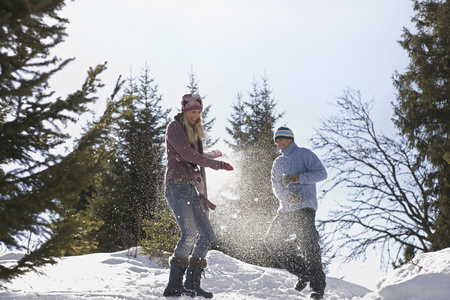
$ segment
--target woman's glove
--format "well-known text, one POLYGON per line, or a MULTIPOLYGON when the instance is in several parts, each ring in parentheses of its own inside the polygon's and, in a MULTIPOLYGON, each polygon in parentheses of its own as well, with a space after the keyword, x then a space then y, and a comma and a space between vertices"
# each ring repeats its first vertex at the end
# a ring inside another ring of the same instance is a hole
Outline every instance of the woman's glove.
POLYGON ((291 206, 295 207, 299 206, 302 200, 301 196, 299 195, 290 193, 286 198, 286 202, 288 202, 291 206))
POLYGON ((231 171, 235 169, 229 164, 225 162, 221 162, 221 169, 228 170, 226 171, 231 171))
POLYGON ((288 175, 282 178, 282 184, 286 189, 290 183, 298 183, 299 181, 299 175, 288 175))
POLYGON ((222 156, 222 154, 220 150, 213 150, 207 153, 209 157, 212 157, 210 158, 215 159, 222 156))

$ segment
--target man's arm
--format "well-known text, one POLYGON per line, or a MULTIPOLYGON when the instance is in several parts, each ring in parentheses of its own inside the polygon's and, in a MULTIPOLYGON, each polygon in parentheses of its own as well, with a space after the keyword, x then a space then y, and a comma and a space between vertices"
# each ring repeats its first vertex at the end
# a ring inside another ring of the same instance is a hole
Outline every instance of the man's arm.
POLYGON ((279 200, 285 201, 286 198, 289 192, 288 191, 282 184, 283 176, 282 172, 279 170, 279 166, 277 165, 276 161, 274 161, 271 172, 271 176, 272 188, 275 195, 279 200))
POLYGON ((306 149, 302 156, 305 161, 305 164, 308 171, 299 174, 299 184, 311 184, 319 182, 325 180, 327 177, 327 173, 325 168, 319 159, 312 151, 306 149))

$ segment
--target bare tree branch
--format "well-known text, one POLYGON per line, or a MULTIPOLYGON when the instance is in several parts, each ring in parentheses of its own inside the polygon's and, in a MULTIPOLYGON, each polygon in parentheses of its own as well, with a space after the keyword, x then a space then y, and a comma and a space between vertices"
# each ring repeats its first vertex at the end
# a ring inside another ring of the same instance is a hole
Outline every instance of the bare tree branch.
POLYGON ((366 103, 362 101, 360 92, 348 89, 337 100, 337 106, 340 110, 338 114, 321 123, 321 128, 316 129, 316 134, 311 140, 315 149, 325 150, 324 163, 329 171, 331 180, 325 185, 324 196, 339 187, 343 187, 350 191, 346 201, 341 201, 337 210, 332 213, 329 219, 321 221, 321 225, 334 238, 350 249, 351 254, 348 260, 363 256, 370 247, 381 250, 383 255, 387 254, 389 260, 394 259, 390 256, 391 250, 411 247, 417 251, 426 252, 430 249, 430 237, 433 233, 433 227, 435 216, 430 204, 436 199, 425 184, 428 175, 432 170, 422 159, 417 152, 410 148, 406 139, 399 135, 388 137, 376 130, 370 115, 373 101, 366 103))

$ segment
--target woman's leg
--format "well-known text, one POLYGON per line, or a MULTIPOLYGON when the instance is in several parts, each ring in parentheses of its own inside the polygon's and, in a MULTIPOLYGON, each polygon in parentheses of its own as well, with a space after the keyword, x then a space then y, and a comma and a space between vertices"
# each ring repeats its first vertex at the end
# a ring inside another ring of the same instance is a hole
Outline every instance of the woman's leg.
POLYGON ((174 256, 178 258, 188 258, 197 237, 197 229, 193 207, 196 194, 195 188, 190 184, 181 182, 172 184, 166 187, 166 198, 173 212, 181 232, 181 236, 174 251, 174 256))
POLYGON ((198 232, 198 238, 195 245, 192 253, 192 257, 199 259, 205 259, 208 252, 210 246, 213 242, 215 238, 215 235, 207 213, 203 209, 201 206, 201 201, 198 195, 193 202, 192 208, 197 232, 198 232))

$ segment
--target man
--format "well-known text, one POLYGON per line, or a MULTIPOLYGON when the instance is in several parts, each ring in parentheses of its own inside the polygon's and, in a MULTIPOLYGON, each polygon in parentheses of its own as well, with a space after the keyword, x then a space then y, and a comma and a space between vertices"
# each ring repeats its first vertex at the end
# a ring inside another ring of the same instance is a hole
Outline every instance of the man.
POLYGON ((309 281, 311 290, 310 299, 323 299, 326 283, 322 265, 319 241, 319 235, 315 226, 315 216, 317 208, 316 183, 327 178, 327 172, 318 157, 311 151, 296 145, 293 132, 288 127, 279 127, 275 133, 274 138, 275 142, 282 153, 273 163, 271 174, 271 180, 274 193, 279 200, 279 207, 265 238, 265 244, 272 257, 285 269, 299 278, 295 290, 303 291, 309 281))

